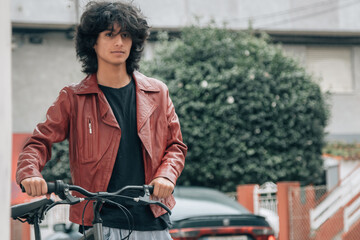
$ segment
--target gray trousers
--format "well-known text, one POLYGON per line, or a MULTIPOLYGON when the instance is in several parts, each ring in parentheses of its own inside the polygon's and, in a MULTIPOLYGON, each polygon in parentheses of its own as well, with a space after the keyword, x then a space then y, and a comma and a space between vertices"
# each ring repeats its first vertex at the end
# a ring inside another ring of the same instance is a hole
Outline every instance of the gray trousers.
MULTIPOLYGON (((172 240, 168 229, 164 229, 166 230, 156 231, 133 231, 130 236, 129 240, 172 240)), ((127 230, 112 228, 107 227, 103 226, 103 230, 104 240, 120 240, 126 237, 129 233, 129 231, 127 230)))

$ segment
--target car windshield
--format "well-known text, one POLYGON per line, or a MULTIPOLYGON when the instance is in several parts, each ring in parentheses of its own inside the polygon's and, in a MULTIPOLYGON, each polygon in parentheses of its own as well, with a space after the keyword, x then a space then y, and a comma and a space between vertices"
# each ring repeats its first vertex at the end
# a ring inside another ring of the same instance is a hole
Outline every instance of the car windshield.
POLYGON ((216 190, 200 187, 176 187, 174 194, 177 203, 174 208, 171 217, 172 220, 175 221, 186 218, 199 216, 214 215, 230 215, 247 214, 251 213, 244 207, 224 194, 216 190))

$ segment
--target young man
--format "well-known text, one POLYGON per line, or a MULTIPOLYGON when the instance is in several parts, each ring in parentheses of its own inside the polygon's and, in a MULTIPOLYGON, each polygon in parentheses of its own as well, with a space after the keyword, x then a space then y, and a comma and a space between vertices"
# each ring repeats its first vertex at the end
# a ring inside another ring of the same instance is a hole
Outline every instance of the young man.
MULTIPOLYGON (((37 125, 32 136, 26 144, 18 160, 17 183, 23 185, 27 193, 32 196, 44 195, 47 191, 47 186, 40 172, 51 157, 51 144, 69 139, 70 166, 73 183, 93 192, 106 191, 113 192, 126 185, 150 184, 154 186, 153 197, 160 200, 171 209, 175 204, 172 194, 176 181, 183 169, 187 147, 183 142, 178 118, 176 114, 166 86, 160 81, 144 76, 137 71, 144 43, 148 35, 148 24, 135 7, 128 3, 114 2, 90 2, 82 16, 81 21, 76 33, 76 53, 82 64, 83 70, 88 76, 78 84, 63 88, 54 104, 48 109, 46 121, 37 125)), ((135 207, 129 209, 135 221, 133 236, 137 239, 171 239, 167 229, 169 220, 165 210, 157 206, 135 207)), ((101 211, 105 236, 110 239, 120 239, 127 234, 128 223, 122 211, 116 207, 104 204, 101 211)), ((70 220, 82 225, 82 212, 85 204, 77 204, 71 207, 70 220)), ((84 226, 91 226, 93 214, 91 208, 86 208, 84 219, 84 226)))

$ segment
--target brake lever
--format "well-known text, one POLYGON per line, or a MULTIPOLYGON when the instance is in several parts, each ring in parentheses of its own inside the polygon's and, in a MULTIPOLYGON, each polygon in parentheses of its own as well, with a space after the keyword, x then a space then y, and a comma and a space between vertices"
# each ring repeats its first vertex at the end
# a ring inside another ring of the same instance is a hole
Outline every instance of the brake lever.
MULTIPOLYGON (((44 219, 46 214, 48 210, 49 209, 53 207, 51 206, 55 203, 53 202, 53 203, 49 205, 46 205, 42 206, 36 213, 35 212, 31 218, 33 218, 36 214, 38 218, 38 223, 41 223, 43 219, 44 219)), ((28 220, 26 221, 30 224, 35 224, 35 222, 30 220, 29 222, 28 220)), ((50 200, 54 201, 52 199, 50 200)), ((35 220, 34 218, 33 220, 35 220)))
POLYGON ((84 199, 82 198, 77 198, 71 195, 68 188, 65 188, 63 194, 62 193, 62 198, 63 200, 58 201, 54 202, 49 206, 45 209, 44 214, 45 214, 52 208, 57 205, 65 204, 72 205, 76 204, 82 201, 84 199))
POLYGON ((66 204, 73 205, 78 203, 82 201, 82 198, 78 198, 73 196, 74 195, 71 195, 68 187, 65 187, 63 193, 62 199, 63 199, 61 202, 60 200, 58 204, 66 204))
POLYGON ((158 201, 151 200, 150 197, 150 192, 148 188, 145 188, 144 191, 145 192, 144 196, 140 196, 136 198, 134 198, 134 201, 143 203, 147 205, 154 204, 159 206, 163 208, 171 215, 172 213, 170 209, 164 204, 158 201))
POLYGON ((84 199, 80 198, 77 198, 71 195, 68 191, 64 190, 64 193, 65 199, 58 201, 54 202, 44 210, 42 215, 46 215, 48 211, 52 208, 57 205, 66 204, 73 205, 78 203, 82 201, 84 199))
POLYGON ((164 204, 158 201, 153 201, 155 205, 157 205, 165 209, 169 214, 170 216, 172 213, 172 211, 164 204))

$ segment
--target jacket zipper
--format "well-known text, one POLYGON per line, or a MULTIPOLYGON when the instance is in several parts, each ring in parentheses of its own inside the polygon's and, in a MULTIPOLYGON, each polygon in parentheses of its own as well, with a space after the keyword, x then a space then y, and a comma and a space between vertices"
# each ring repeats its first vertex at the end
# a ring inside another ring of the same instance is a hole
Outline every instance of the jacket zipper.
POLYGON ((90 159, 88 159, 89 161, 92 157, 93 140, 92 133, 93 135, 92 123, 91 118, 88 118, 88 127, 89 131, 88 146, 88 154, 89 154, 88 158, 90 159))
POLYGON ((92 125, 90 117, 88 120, 89 134, 92 134, 92 125))

